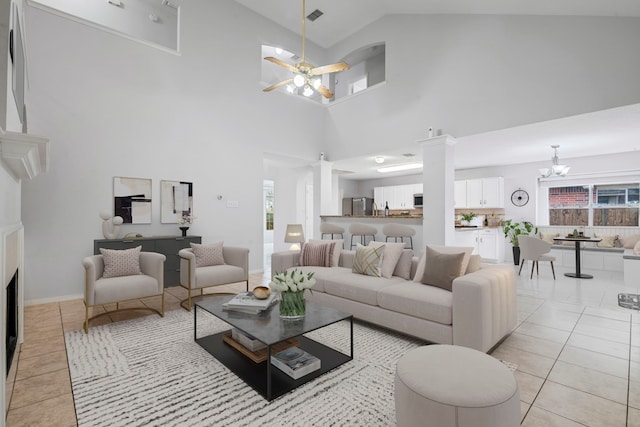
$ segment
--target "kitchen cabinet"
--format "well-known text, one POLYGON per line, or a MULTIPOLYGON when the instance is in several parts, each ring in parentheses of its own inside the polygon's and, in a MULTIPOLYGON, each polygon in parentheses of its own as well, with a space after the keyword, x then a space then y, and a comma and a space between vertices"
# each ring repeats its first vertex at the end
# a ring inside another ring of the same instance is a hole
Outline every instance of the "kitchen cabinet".
POLYGON ((389 209, 402 210, 413 209, 413 194, 422 193, 423 184, 409 184, 407 185, 402 185, 378 187, 374 187, 374 199, 378 207, 378 209, 383 210, 385 206, 385 202, 389 204, 389 209))
POLYGON ((455 191, 454 195, 456 208, 504 208, 504 179, 501 177, 489 177, 491 178, 474 179, 455 182, 455 191), (463 207, 462 200, 467 200, 463 207))
POLYGON ((498 263, 503 261, 504 257, 504 246, 501 239, 501 228, 483 228, 481 229, 467 229, 457 230, 455 240, 456 246, 473 247, 474 249, 472 253, 479 255, 484 262, 494 262, 498 263))

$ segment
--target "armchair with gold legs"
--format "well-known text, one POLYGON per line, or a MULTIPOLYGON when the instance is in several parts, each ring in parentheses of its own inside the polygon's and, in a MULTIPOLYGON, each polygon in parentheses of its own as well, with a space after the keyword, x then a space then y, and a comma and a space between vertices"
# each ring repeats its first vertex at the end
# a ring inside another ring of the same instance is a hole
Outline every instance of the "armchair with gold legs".
MULTIPOLYGON (((84 296, 85 314, 84 331, 88 334, 89 326, 89 321, 103 315, 129 310, 149 310, 164 317, 164 269, 165 255, 152 252, 139 252, 139 268, 139 272, 119 270, 111 271, 105 276, 105 257, 110 255, 95 255, 84 258, 82 262, 85 269, 85 291, 84 296), (161 296, 160 310, 142 305, 138 307, 120 308, 120 303, 155 296, 161 296), (89 309, 98 305, 116 303, 116 309, 99 313, 89 318, 89 309)), ((132 249, 123 251, 115 251, 114 253, 123 253, 132 249)), ((135 258, 138 254, 131 254, 135 258)))

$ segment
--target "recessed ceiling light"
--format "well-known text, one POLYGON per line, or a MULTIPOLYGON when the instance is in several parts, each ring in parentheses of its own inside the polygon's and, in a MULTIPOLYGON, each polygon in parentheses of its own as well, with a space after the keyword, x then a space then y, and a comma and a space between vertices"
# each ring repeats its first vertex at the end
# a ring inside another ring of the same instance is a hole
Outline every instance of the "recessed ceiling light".
POLYGON ((280 55, 281 54, 283 53, 283 49, 279 47, 276 47, 275 50, 276 54, 280 55))
POLYGON ((419 169, 423 167, 423 163, 407 163, 409 164, 404 164, 379 168, 377 170, 378 172, 383 173, 393 172, 400 171, 416 169, 419 169))
POLYGON ((375 162, 378 164, 380 164, 384 163, 385 159, 383 156, 376 156, 375 158, 375 162))

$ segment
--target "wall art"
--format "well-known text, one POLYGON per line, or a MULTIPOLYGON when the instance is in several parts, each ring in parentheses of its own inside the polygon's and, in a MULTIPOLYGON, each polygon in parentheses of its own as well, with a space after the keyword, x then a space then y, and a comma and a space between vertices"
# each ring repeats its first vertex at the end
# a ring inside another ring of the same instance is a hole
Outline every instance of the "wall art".
POLYGON ((125 224, 150 224, 152 221, 151 210, 152 204, 152 180, 139 178, 114 177, 114 216, 119 216, 123 218, 125 224))
POLYGON ((189 182, 163 180, 161 183, 161 223, 178 223, 180 218, 186 215, 193 215, 193 183, 189 182))

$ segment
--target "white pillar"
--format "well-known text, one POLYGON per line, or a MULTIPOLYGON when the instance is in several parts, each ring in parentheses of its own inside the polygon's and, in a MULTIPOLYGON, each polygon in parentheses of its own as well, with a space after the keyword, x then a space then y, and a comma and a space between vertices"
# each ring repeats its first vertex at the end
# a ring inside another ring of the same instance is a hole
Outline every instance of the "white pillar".
MULTIPOLYGON (((422 145, 423 157, 423 246, 429 244, 454 245, 455 234, 455 210, 454 191, 455 169, 454 163, 456 138, 447 135, 416 141, 422 145)), ((422 252, 423 248, 416 252, 422 252)))
POLYGON ((337 214, 333 207, 333 186, 332 171, 333 163, 324 160, 320 160, 312 165, 313 169, 314 204, 313 209, 314 214, 313 221, 314 236, 307 236, 307 240, 313 238, 320 239, 320 216, 337 214))

